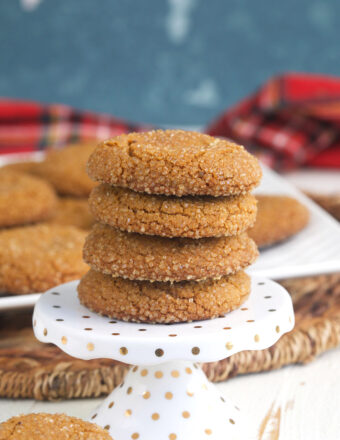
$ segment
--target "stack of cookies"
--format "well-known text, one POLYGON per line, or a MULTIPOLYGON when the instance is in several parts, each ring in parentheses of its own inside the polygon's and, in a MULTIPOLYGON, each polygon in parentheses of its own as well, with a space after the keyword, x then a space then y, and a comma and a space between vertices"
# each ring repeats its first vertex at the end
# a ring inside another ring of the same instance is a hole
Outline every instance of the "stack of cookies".
POLYGON ((248 237, 246 230, 254 224, 256 216, 256 199, 249 193, 260 181, 261 171, 258 161, 240 146, 225 140, 198 133, 179 130, 157 131, 122 135, 99 144, 88 162, 88 173, 91 178, 101 183, 93 189, 89 199, 90 209, 98 222, 87 238, 84 249, 84 259, 92 268, 81 280, 78 289, 79 298, 82 304, 94 311, 110 317, 128 321, 162 323, 184 322, 218 317, 240 306, 250 293, 250 280, 243 270, 259 255, 255 243, 248 237))

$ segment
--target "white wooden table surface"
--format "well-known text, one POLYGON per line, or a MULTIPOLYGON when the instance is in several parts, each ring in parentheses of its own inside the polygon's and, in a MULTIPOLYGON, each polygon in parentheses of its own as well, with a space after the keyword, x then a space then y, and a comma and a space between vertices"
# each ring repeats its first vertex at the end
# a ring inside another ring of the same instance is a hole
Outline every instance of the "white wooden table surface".
MULTIPOLYGON (((237 377, 221 384, 217 385, 222 393, 231 397, 242 410, 245 420, 245 427, 244 440, 340 440, 340 348, 324 353, 324 354, 311 364, 300 366, 290 366, 277 371, 237 377)), ((0 421, 5 420, 9 417, 23 413, 46 411, 47 412, 64 412, 70 415, 86 418, 93 408, 99 403, 100 399, 79 400, 51 403, 47 402, 36 402, 31 400, 17 401, 0 399, 0 421)), ((294 173, 290 179, 304 189, 312 189, 311 185, 322 190, 322 192, 333 192, 335 188, 340 188, 340 173, 334 173, 331 178, 327 178, 327 188, 324 179, 319 180, 320 186, 315 183, 315 174, 294 173)))

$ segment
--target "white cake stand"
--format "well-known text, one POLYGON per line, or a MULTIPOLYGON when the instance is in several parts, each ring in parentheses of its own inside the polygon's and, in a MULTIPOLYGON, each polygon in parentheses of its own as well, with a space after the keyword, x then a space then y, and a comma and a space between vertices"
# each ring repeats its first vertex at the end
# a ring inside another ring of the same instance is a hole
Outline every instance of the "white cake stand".
POLYGON ((89 418, 109 431, 114 440, 198 440, 209 439, 220 440, 241 438, 242 424, 238 408, 219 393, 218 389, 210 383, 196 362, 211 362, 220 360, 240 351, 264 349, 274 344, 282 334, 291 330, 294 324, 294 314, 290 297, 283 287, 268 279, 253 278, 251 295, 241 308, 220 318, 183 324, 158 325, 120 322, 91 312, 79 303, 76 291, 77 282, 66 283, 45 293, 36 304, 33 319, 34 333, 40 341, 54 344, 73 357, 84 359, 107 358, 133 365, 122 384, 112 392, 89 418))

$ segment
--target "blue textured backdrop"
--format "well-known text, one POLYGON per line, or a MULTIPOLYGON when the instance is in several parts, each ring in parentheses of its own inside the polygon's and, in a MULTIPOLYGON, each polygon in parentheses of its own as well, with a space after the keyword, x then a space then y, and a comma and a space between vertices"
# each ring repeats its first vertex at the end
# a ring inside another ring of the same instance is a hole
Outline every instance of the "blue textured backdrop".
POLYGON ((132 120, 158 124, 204 124, 222 110, 247 94, 273 74, 291 70, 340 74, 340 0, 287 0, 280 2, 268 0, 22 0, 0 0, 0 95, 66 103, 81 108, 108 112, 132 120))

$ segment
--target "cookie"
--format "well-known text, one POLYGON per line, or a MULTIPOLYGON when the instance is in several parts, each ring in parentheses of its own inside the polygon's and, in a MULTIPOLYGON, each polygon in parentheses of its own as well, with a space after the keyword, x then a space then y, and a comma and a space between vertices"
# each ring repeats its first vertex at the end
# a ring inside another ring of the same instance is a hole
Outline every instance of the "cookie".
POLYGON ((19 162, 15 162, 5 165, 0 169, 3 170, 16 171, 28 174, 32 174, 34 175, 39 174, 39 170, 40 162, 36 161, 21 161, 19 162))
POLYGON ((6 227, 36 222, 46 220, 52 216, 56 207, 57 200, 54 190, 50 185, 39 178, 15 171, 5 170, 0 169, 0 227, 6 227))
POLYGON ((233 273, 250 265, 256 258, 258 254, 256 245, 245 233, 239 236, 215 238, 203 238, 198 240, 189 238, 169 238, 154 236, 148 236, 132 233, 126 233, 105 225, 97 224, 86 239, 83 255, 86 262, 97 271, 119 277, 135 280, 168 281, 199 280, 210 278, 218 278, 233 273))
POLYGON ((298 201, 293 198, 286 196, 264 195, 257 195, 258 205, 258 212, 255 224, 248 232, 250 237, 254 240, 259 247, 269 246, 282 241, 292 236, 302 230, 307 224, 309 220, 309 212, 307 208, 298 201))
POLYGON ((193 196, 178 197, 142 194, 128 189, 113 187, 107 184, 101 184, 92 191, 89 200, 90 209, 95 218, 99 221, 129 232, 136 232, 149 235, 155 235, 171 237, 187 237, 194 238, 223 236, 240 234, 254 224, 257 210, 255 197, 250 194, 229 197, 193 196))
POLYGON ((128 188, 139 192, 179 196, 188 195, 199 195, 226 196, 243 194, 251 190, 258 185, 262 174, 260 166, 256 158, 248 153, 243 147, 229 141, 212 137, 205 134, 180 130, 158 130, 141 133, 124 134, 105 141, 99 144, 89 159, 87 169, 90 177, 97 181, 128 188))
POLYGON ((240 306, 246 299, 250 292, 250 277, 241 271, 229 276, 216 280, 210 279, 199 282, 191 281, 185 281, 177 283, 163 282, 134 281, 114 277, 91 270, 81 279, 78 289, 78 294, 80 302, 91 310, 100 314, 125 321, 159 323, 172 323, 215 318, 231 311, 240 306))
POLYGON ((84 198, 66 197, 60 197, 57 204, 56 213, 49 222, 54 224, 67 225, 71 225, 85 230, 89 230, 94 223, 94 219, 92 215, 89 210, 88 200, 84 198))
POLYGON ((80 278, 89 268, 82 259, 82 249, 87 233, 71 226, 40 224, 38 225, 9 229, 0 231, 0 292, 16 294, 23 294, 35 292, 42 292, 59 284, 80 278))
POLYGON ((84 143, 71 145, 59 150, 50 150, 45 159, 40 165, 38 171, 40 176, 50 182, 59 194, 81 197, 87 197, 92 189, 96 184, 88 176, 86 172, 86 163, 90 155, 93 151, 95 147, 95 143, 84 143))
POLYGON ((45 440, 49 439, 58 440, 110 440, 112 438, 107 431, 92 423, 84 421, 78 418, 68 416, 64 414, 55 414, 39 413, 35 414, 21 415, 10 419, 0 424, 0 440, 45 440))

